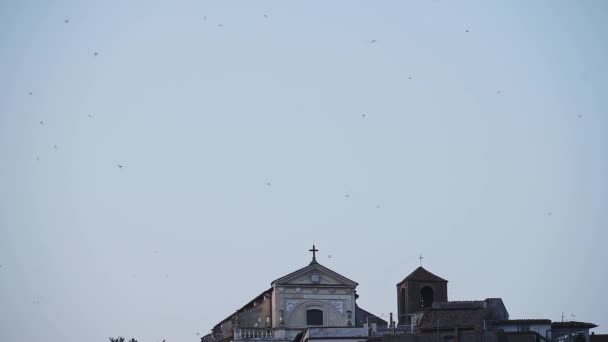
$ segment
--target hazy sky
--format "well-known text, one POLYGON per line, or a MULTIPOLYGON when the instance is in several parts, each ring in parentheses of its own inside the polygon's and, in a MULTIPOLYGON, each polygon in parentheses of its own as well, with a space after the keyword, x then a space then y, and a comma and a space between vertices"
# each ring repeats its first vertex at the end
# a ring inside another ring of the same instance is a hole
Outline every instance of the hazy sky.
POLYGON ((608 6, 605 1, 305 1, 4 1, 0 3, 0 341, 107 341, 108 336, 136 337, 142 341, 196 341, 215 324, 271 285, 271 281, 309 263, 312 240, 317 242, 320 263, 358 282, 359 305, 377 314, 396 311, 396 283, 418 266, 421 252, 427 269, 449 281, 449 299, 466 300, 502 297, 512 318, 573 319, 598 323, 597 332, 607 332, 608 188, 608 6))

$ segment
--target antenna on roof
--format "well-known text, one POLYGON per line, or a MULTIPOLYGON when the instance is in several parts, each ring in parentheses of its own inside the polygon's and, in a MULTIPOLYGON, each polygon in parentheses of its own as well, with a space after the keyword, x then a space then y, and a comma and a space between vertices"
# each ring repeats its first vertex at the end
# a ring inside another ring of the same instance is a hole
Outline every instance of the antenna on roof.
POLYGON ((418 258, 419 258, 420 262, 420 266, 422 266, 422 261, 424 258, 421 253, 418 258))

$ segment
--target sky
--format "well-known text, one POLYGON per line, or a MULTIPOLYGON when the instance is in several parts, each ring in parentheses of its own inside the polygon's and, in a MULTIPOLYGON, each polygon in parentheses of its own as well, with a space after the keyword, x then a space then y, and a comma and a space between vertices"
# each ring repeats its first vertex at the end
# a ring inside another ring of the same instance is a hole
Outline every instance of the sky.
POLYGON ((501 296, 512 318, 574 319, 599 324, 598 333, 607 333, 608 187, 608 65, 608 5, 603 1, 255 1, 16 1, 0 0, 0 341, 106 341, 109 336, 135 337, 140 341, 196 341, 217 323, 270 286, 270 281, 307 265, 314 240, 320 263, 358 282, 359 305, 375 314, 397 311, 395 285, 422 263, 430 271, 449 280, 449 300, 471 300, 501 296))

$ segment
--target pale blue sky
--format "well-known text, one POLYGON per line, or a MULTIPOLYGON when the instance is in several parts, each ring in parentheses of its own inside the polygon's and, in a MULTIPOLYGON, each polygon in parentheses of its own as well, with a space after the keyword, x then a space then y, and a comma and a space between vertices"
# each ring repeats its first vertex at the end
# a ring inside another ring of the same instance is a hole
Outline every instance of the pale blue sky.
POLYGON ((272 280, 307 264, 313 238, 318 244, 321 263, 358 282, 359 305, 375 313, 396 312, 395 284, 418 266, 417 254, 424 253, 424 267, 449 281, 449 299, 462 300, 502 297, 512 318, 561 318, 561 313, 602 325, 597 332, 608 332, 607 291, 608 109, 608 5, 603 1, 262 1, 1 1, 0 6, 0 341, 106 341, 108 336, 136 337, 143 341, 195 341, 215 323, 267 288, 272 280))

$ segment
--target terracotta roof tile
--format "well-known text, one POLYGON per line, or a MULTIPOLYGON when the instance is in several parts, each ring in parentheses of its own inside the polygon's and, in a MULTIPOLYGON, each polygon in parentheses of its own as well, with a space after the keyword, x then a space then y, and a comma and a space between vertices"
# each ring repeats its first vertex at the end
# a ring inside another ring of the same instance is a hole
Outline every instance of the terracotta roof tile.
POLYGON ((400 284, 407 281, 417 281, 438 282, 446 282, 448 281, 428 271, 421 266, 420 266, 405 278, 398 284, 400 284))

